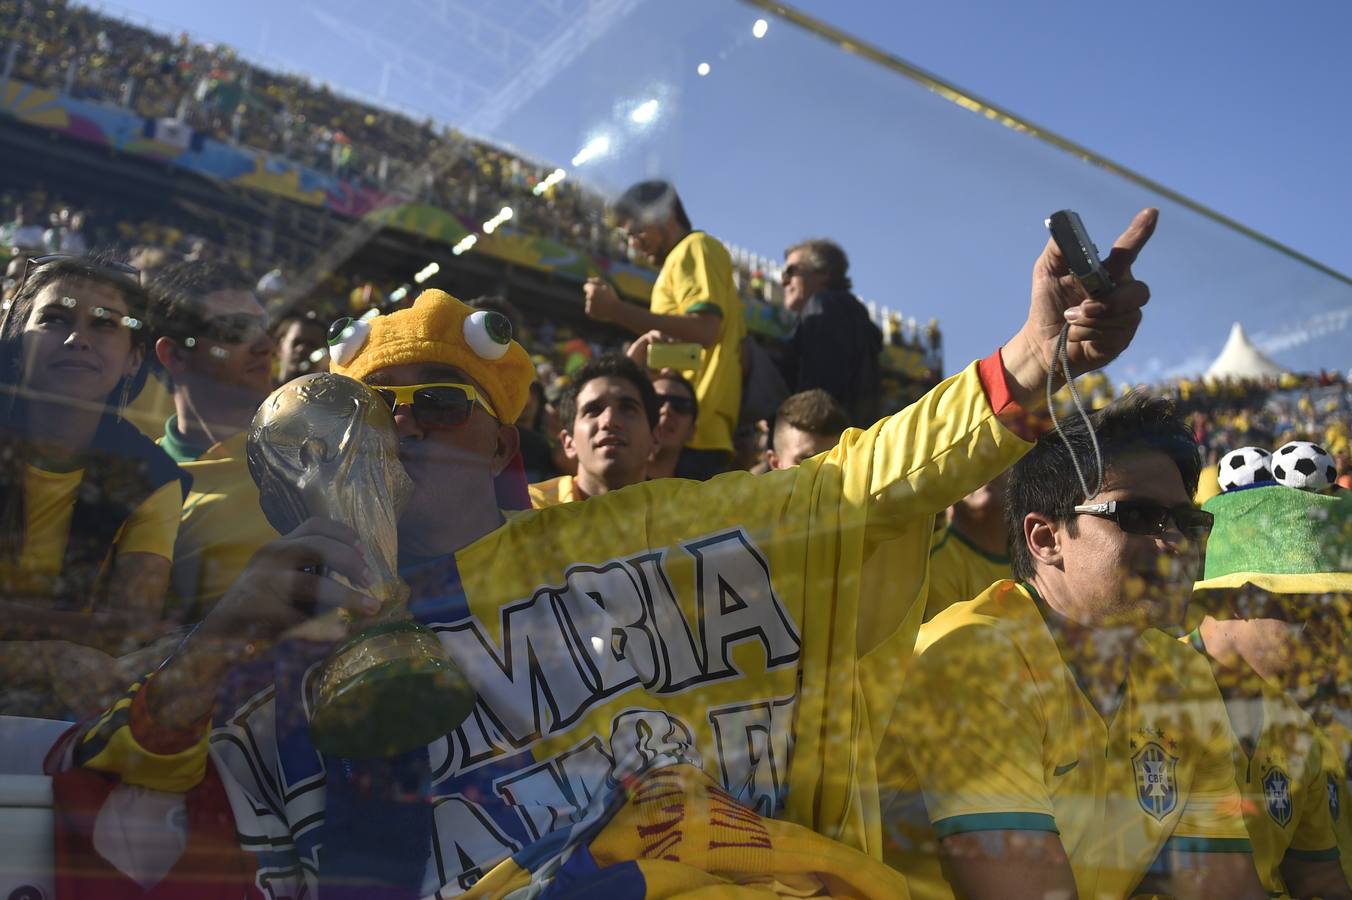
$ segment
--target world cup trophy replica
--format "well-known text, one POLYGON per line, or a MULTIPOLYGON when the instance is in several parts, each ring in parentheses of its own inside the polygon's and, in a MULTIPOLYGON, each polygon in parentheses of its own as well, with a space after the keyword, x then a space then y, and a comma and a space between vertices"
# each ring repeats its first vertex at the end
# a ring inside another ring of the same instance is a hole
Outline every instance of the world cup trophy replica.
POLYGON ((397 574, 397 520, 413 488, 398 458, 398 439, 392 413, 363 383, 337 374, 320 373, 299 377, 274 391, 255 414, 247 439, 247 459, 266 518, 279 533, 288 533, 309 517, 325 517, 347 525, 358 535, 360 550, 372 579, 369 588, 358 588, 337 572, 323 573, 348 586, 372 595, 380 607, 371 617, 349 623, 354 633, 332 651, 307 683, 306 700, 314 745, 325 754, 355 758, 395 755, 425 745, 456 728, 471 712, 477 696, 457 667, 446 658, 436 634, 412 618, 406 604, 410 590, 397 574))

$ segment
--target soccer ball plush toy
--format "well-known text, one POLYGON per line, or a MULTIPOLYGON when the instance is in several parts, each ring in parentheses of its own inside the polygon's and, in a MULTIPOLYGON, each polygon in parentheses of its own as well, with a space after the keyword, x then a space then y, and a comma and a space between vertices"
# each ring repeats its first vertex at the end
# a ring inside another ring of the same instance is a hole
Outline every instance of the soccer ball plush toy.
POLYGON ((1311 491, 1319 491, 1334 483, 1337 476, 1333 460, 1329 453, 1317 444, 1306 441, 1292 441, 1279 448, 1272 456, 1272 474, 1276 481, 1284 486, 1311 491))
POLYGON ((1226 454, 1220 461, 1218 475, 1219 486, 1223 492, 1263 482, 1273 481, 1273 476, 1271 471, 1272 457, 1266 450, 1256 447, 1241 447, 1226 454))

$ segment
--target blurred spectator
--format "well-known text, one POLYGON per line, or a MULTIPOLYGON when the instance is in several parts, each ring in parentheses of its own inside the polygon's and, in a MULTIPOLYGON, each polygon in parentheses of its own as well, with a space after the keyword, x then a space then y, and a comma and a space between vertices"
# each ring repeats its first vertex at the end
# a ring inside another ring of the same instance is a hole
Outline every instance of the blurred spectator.
POLYGON ((563 392, 559 406, 560 418, 564 425, 560 436, 565 454, 577 461, 576 476, 563 475, 546 482, 529 486, 532 504, 536 509, 585 499, 645 481, 659 415, 654 386, 640 367, 620 354, 597 357, 578 371, 563 392))
POLYGON ((771 432, 771 443, 765 454, 769 467, 774 470, 790 468, 835 446, 844 430, 849 427, 848 414, 824 389, 814 389, 792 395, 784 401, 777 413, 771 432))
POLYGON ((817 388, 823 388, 848 410, 852 426, 869 427, 880 417, 880 359, 883 335, 862 303, 852 294, 846 254, 836 243, 818 238, 797 244, 786 250, 786 265, 782 273, 785 307, 800 317, 786 343, 783 357, 783 372, 789 391, 796 392, 817 388))
POLYGON ((649 479, 675 477, 681 451, 694 433, 698 412, 698 402, 693 385, 676 370, 663 370, 652 377, 659 411, 658 423, 654 433, 654 447, 648 463, 647 474, 649 479))
POLYGON ((328 327, 313 310, 291 314, 280 320, 273 326, 272 331, 278 354, 278 383, 283 384, 303 374, 328 370, 327 341, 328 327))
POLYGON ((177 534, 171 586, 172 615, 186 624, 200 620, 221 597, 256 550, 277 535, 260 510, 257 488, 244 459, 247 430, 257 409, 273 388, 272 371, 276 348, 267 330, 265 313, 246 274, 224 264, 184 261, 164 268, 154 282, 157 372, 173 396, 174 413, 165 424, 161 445, 194 479, 177 534))
POLYGON ((32 220, 23 206, 17 206, 15 210, 13 219, 0 226, 0 246, 7 246, 27 251, 32 255, 41 254, 45 249, 43 227, 37 222, 32 220))
POLYGON ((704 233, 694 230, 674 186, 664 181, 644 181, 629 188, 615 204, 615 217, 628 236, 632 247, 661 268, 651 296, 650 312, 621 300, 611 285, 598 278, 589 279, 584 288, 587 314, 600 321, 613 322, 641 336, 636 343, 640 348, 659 340, 698 344, 699 366, 683 373, 696 385, 700 410, 695 434, 678 464, 677 475, 703 480, 728 469, 733 456, 733 436, 739 417, 742 384, 741 343, 746 331, 744 306, 733 285, 731 257, 721 243, 704 233))
POLYGON ((84 232, 84 212, 74 211, 64 206, 60 211, 52 216, 52 224, 44 234, 43 242, 47 252, 69 254, 79 256, 84 255, 89 248, 84 232))

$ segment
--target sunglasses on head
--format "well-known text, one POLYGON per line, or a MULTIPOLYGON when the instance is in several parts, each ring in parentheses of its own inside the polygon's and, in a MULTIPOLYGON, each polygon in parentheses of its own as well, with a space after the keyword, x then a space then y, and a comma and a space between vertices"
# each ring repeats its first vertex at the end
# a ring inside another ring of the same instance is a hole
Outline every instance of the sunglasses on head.
POLYGON ((695 412, 695 402, 693 399, 679 395, 663 394, 660 393, 656 395, 659 410, 663 405, 670 404, 676 413, 686 415, 693 415, 695 412))
POLYGON ((453 428, 464 424, 469 418, 476 402, 491 416, 498 418, 497 414, 489 402, 471 385, 456 383, 430 383, 424 384, 371 388, 388 406, 393 414, 401 404, 410 406, 413 416, 421 428, 453 428))
POLYGON ((1171 507, 1145 501, 1124 500, 1074 506, 1073 511, 1077 514, 1089 515, 1114 521, 1122 531, 1133 534, 1151 536, 1162 536, 1171 524, 1191 540, 1200 540, 1210 534, 1215 517, 1210 513, 1189 505, 1171 507))
POLYGON ((25 261, 23 273, 18 280, 14 291, 16 295, 21 292, 29 277, 46 265, 66 260, 73 260, 121 279, 138 288, 141 286, 141 272, 138 268, 127 263, 111 260, 94 260, 87 257, 73 254, 52 254, 29 258, 25 261))

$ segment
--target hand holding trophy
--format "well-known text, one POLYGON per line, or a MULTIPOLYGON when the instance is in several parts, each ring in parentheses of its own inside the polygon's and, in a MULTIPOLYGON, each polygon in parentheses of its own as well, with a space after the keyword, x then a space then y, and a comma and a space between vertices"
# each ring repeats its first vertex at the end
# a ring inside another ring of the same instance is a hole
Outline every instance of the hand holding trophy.
POLYGON ((259 489, 262 509, 272 526, 285 535, 311 516, 325 517, 350 526, 361 538, 361 551, 372 581, 369 589, 353 585, 336 572, 329 575, 350 587, 370 593, 379 603, 379 610, 368 619, 350 623, 356 632, 333 650, 307 684, 306 699, 315 745, 324 753, 355 758, 393 755, 424 745, 456 728, 471 712, 477 696, 457 667, 445 657, 436 635, 411 617, 406 606, 409 590, 397 575, 397 521, 412 486, 399 461, 395 424, 389 409, 362 383, 338 374, 320 373, 300 377, 275 390, 253 418, 247 441, 248 466, 259 489))

